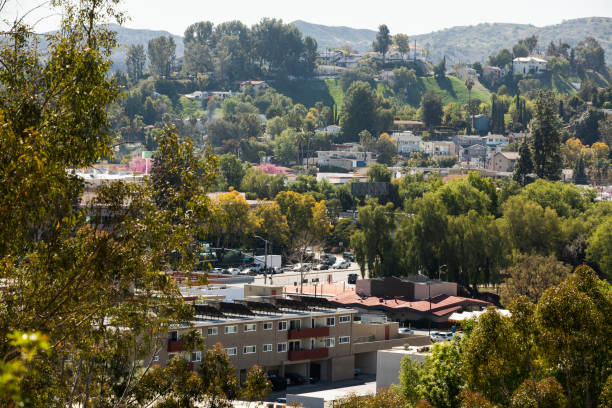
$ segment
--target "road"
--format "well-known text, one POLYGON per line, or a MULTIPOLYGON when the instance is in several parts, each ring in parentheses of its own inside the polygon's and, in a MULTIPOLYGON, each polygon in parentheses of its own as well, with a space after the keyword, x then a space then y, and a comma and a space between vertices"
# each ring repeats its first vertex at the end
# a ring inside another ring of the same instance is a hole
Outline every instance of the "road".
MULTIPOLYGON (((324 283, 333 282, 338 283, 347 282, 348 276, 349 274, 356 273, 360 278, 360 272, 358 264, 352 262, 350 267, 346 269, 333 269, 321 271, 307 271, 303 272, 303 277, 308 283, 312 283, 314 279, 318 279, 318 283, 324 283)), ((285 272, 281 274, 268 275, 266 284, 289 286, 292 285, 299 286, 300 282, 300 272, 285 272)), ((253 284, 264 284, 264 275, 256 275, 253 284)))

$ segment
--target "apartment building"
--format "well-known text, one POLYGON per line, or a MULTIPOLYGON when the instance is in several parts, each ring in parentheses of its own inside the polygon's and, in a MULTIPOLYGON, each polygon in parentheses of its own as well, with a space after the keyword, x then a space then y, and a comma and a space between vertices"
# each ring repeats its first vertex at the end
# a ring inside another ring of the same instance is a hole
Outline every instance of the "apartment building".
POLYGON ((317 151, 317 167, 323 167, 325 166, 343 168, 349 170, 358 167, 365 167, 375 162, 376 159, 374 153, 370 152, 348 151, 317 151))
POLYGON ((163 365, 171 358, 180 357, 186 358, 196 370, 202 360, 204 350, 197 350, 187 354, 182 336, 190 330, 200 330, 208 350, 218 343, 225 349, 241 380, 245 378, 247 371, 254 365, 260 366, 267 372, 283 376, 289 373, 300 374, 306 378, 315 377, 322 380, 333 381, 352 378, 357 367, 363 372, 375 372, 376 362, 376 351, 406 344, 427 344, 430 340, 421 336, 410 336, 398 333, 398 323, 362 324, 356 317, 356 310, 332 306, 327 300, 319 298, 303 298, 296 300, 281 298, 263 302, 243 301, 233 303, 221 302, 211 302, 204 305, 196 305, 196 320, 188 325, 179 325, 172 327, 168 335, 167 346, 161 350, 155 358, 157 363, 163 365))

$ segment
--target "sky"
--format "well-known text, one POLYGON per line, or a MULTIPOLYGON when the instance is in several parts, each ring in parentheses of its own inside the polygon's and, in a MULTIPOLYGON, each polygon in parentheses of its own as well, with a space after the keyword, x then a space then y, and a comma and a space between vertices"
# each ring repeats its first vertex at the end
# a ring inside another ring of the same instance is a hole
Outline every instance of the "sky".
MULTIPOLYGON (((560 23, 564 20, 585 17, 612 17, 612 0, 405 0, 389 0, 383 1, 361 0, 311 0, 305 1, 274 0, 123 0, 122 7, 131 18, 124 26, 132 28, 164 30, 181 36, 188 24, 207 20, 216 23, 237 19, 249 25, 255 24, 263 17, 281 18, 284 22, 291 22, 297 19, 319 24, 374 29, 381 24, 387 24, 392 33, 420 34, 460 25, 471 25, 496 22, 530 24, 541 26, 560 23)), ((31 24, 36 22, 35 31, 43 32, 57 28, 58 17, 44 6, 29 14, 27 21, 31 24)), ((0 19, 11 20, 38 5, 43 4, 43 0, 8 0, 0 19)))

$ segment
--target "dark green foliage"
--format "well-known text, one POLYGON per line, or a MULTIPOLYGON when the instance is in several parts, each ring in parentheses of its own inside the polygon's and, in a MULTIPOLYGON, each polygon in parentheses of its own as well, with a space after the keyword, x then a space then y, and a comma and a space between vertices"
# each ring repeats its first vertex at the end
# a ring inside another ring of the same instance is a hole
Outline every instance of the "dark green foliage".
POLYGON ((535 107, 534 118, 531 123, 531 130, 533 137, 534 161, 535 171, 538 177, 545 178, 551 180, 558 180, 561 175, 561 169, 562 163, 560 155, 560 131, 561 125, 557 110, 557 102, 555 96, 551 92, 545 91, 539 91, 535 103, 535 107))
POLYGON ((173 36, 161 36, 149 41, 147 49, 149 61, 149 66, 151 70, 155 75, 163 77, 168 77, 174 68, 175 58, 175 51, 176 47, 173 36))
POLYGON ((494 134, 505 134, 505 124, 504 120, 505 108, 503 102, 499 100, 495 94, 493 94, 491 100, 492 107, 491 114, 491 132, 494 134))
POLYGON ((531 150, 526 137, 521 143, 519 149, 519 158, 515 164, 513 175, 513 180, 517 182, 522 186, 525 186, 527 183, 527 176, 534 172, 534 167, 532 159, 531 150))
POLYGON ((421 102, 422 115, 421 118, 425 124, 428 128, 432 128, 441 124, 442 115, 443 113, 442 106, 442 102, 440 96, 428 90, 423 96, 421 102))
POLYGON ((584 185, 588 183, 587 176, 585 170, 584 162, 584 158, 581 154, 575 166, 573 176, 573 181, 575 184, 579 184, 584 185))

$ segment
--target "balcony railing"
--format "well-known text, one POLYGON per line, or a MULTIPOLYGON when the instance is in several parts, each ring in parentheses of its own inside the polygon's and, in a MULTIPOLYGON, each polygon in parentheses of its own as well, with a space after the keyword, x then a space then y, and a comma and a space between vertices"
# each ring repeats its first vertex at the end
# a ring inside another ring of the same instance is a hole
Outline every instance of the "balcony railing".
POLYGON ((288 331, 288 339, 292 340, 295 339, 301 339, 317 337, 325 337, 329 336, 330 331, 328 325, 323 327, 309 328, 297 329, 293 329, 288 331))
POLYGON ((328 348, 316 348, 316 349, 290 350, 288 353, 288 360, 292 361, 305 360, 327 358, 328 356, 328 348))
POLYGON ((184 340, 168 340, 168 344, 167 349, 168 352, 180 352, 185 350, 185 347, 184 340))

